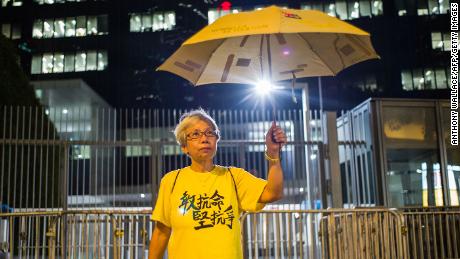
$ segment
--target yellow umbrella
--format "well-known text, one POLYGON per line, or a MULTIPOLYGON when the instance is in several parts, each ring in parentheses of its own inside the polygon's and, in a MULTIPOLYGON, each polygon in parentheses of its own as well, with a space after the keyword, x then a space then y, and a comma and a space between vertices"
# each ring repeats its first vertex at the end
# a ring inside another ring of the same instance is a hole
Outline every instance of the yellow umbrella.
POLYGON ((181 47, 157 69, 174 73, 186 79, 196 86, 213 83, 235 83, 254 84, 261 80, 273 82, 294 78, 318 76, 328 76, 335 75, 346 67, 368 59, 379 58, 372 46, 369 33, 347 23, 319 11, 307 10, 283 9, 276 6, 272 6, 259 10, 225 15, 201 30, 183 43, 181 47))

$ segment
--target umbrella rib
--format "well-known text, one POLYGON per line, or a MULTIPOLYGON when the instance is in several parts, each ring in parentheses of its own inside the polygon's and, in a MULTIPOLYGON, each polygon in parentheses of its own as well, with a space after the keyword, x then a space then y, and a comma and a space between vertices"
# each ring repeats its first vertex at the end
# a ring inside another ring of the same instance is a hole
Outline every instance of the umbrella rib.
POLYGON ((317 56, 317 58, 321 60, 334 76, 336 75, 336 74, 320 56, 316 52, 312 47, 312 46, 308 41, 308 40, 303 37, 300 33, 297 33, 307 44, 310 48, 313 53, 317 56))
POLYGON ((197 82, 199 81, 201 77, 208 65, 211 59, 211 58, 219 47, 221 47, 225 40, 226 39, 222 39, 219 45, 211 52, 210 56, 207 60, 206 64, 204 65, 203 69, 198 76, 197 81, 197 82))

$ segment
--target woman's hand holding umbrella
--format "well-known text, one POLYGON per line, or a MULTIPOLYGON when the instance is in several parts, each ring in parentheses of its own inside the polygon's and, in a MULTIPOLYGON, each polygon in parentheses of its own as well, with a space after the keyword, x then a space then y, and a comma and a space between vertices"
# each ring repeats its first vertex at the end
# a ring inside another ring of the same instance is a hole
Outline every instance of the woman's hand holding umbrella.
POLYGON ((276 162, 273 160, 279 160, 280 151, 283 145, 285 145, 287 141, 287 138, 284 132, 280 127, 276 125, 274 121, 273 121, 271 126, 266 135, 265 141, 266 143, 266 159, 272 162, 276 162))

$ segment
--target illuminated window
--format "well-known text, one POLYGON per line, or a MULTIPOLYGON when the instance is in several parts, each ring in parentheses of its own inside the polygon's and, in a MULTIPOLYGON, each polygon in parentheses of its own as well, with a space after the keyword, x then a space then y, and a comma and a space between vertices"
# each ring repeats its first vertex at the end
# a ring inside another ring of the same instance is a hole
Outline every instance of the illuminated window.
POLYGON ((427 0, 418 0, 417 3, 417 15, 421 16, 422 15, 428 15, 429 13, 428 9, 428 5, 427 0))
POLYGON ((34 20, 32 36, 34 38, 42 38, 43 36, 43 21, 41 20, 36 20, 35 22, 34 20))
POLYGON ((401 73, 401 82, 403 90, 407 91, 418 90, 425 90, 444 89, 449 88, 446 73, 446 68, 438 68, 434 69, 430 68, 426 68, 424 69, 414 69, 413 71, 407 70, 403 70, 401 73))
POLYGON ((130 17, 130 31, 133 32, 140 32, 141 30, 142 24, 141 20, 141 16, 137 14, 132 14, 130 17))
POLYGON ((56 19, 54 22, 54 37, 57 38, 64 37, 65 35, 65 26, 64 19, 56 19))
POLYGON ((64 58, 65 65, 64 72, 74 72, 75 70, 75 54, 73 53, 69 53, 65 54, 65 60, 64 58))
POLYGON ((214 8, 208 10, 208 24, 210 24, 212 23, 219 18, 228 14, 233 13, 237 13, 241 11, 241 8, 232 8, 228 10, 223 10, 220 8, 218 9, 214 8))
POLYGON ((31 74, 52 73, 74 72, 93 71, 97 70, 101 71, 106 69, 108 63, 107 60, 107 55, 106 51, 98 51, 93 50, 89 51, 80 51, 76 53, 46 53, 42 55, 35 55, 32 57, 31 70, 31 74))
POLYGON ((348 17, 351 19, 355 19, 360 17, 360 11, 359 13, 360 5, 358 1, 351 1, 349 2, 348 3, 348 17))
POLYGON ((78 52, 77 51, 75 58, 75 71, 78 72, 85 71, 86 69, 86 52, 80 52, 82 51, 78 52))
POLYGON ((11 24, 2 24, 2 33, 5 37, 10 38, 11 36, 11 24))
POLYGON ((431 34, 432 44, 432 48, 436 50, 449 51, 451 50, 451 37, 450 33, 432 32, 431 34))
POLYGON ((423 74, 422 69, 414 69, 413 72, 413 80, 414 90, 423 90, 424 88, 424 78, 423 74))
POLYGON ((424 84, 425 90, 436 89, 436 85, 434 76, 435 77, 434 73, 432 69, 428 69, 424 70, 424 84))
POLYGON ((408 91, 413 90, 412 77, 411 72, 407 70, 403 70, 401 74, 401 82, 403 90, 404 90, 408 91))
POLYGON ((98 23, 97 16, 88 16, 87 19, 87 34, 90 35, 97 35, 98 33, 98 23))
POLYGON ((31 74, 40 74, 42 69, 41 70, 42 62, 42 56, 40 55, 34 55, 32 58, 31 70, 31 74))
POLYGON ((383 15, 383 2, 380 0, 375 0, 377 1, 372 1, 371 7, 372 11, 372 15, 374 16, 383 15))
POLYGON ((107 66, 108 63, 107 58, 107 52, 105 51, 99 51, 98 53, 97 62, 98 62, 97 66, 97 70, 104 70, 107 66))
POLYGON ((80 17, 76 17, 76 35, 77 37, 82 36, 86 36, 86 17, 84 16, 78 16, 80 17))
POLYGON ((175 27, 176 23, 175 18, 175 12, 157 12, 153 13, 151 12, 141 14, 130 14, 130 32, 143 32, 152 31, 167 30, 171 30, 175 27))
POLYGON ((68 37, 74 37, 76 34, 76 19, 73 17, 67 17, 65 23, 65 36, 68 37))
POLYGON ((62 53, 54 53, 53 64, 53 73, 60 73, 64 72, 64 54, 62 53))
POLYGON ((86 61, 86 71, 90 71, 97 70, 97 52, 95 51, 89 51, 87 52, 86 61))
POLYGON ((52 38, 54 34, 54 21, 49 19, 47 20, 45 20, 43 24, 44 24, 43 29, 43 37, 46 38, 52 38))
MULTIPOLYGON (((152 31, 152 15, 149 13, 147 13, 142 15, 142 22, 141 31, 152 31)), ((155 15, 154 16, 158 17, 160 21, 159 26, 159 28, 153 30, 159 30, 163 28, 163 17, 162 13, 158 15, 153 14, 155 15)))
POLYGON ((445 69, 441 68, 439 68, 435 70, 435 74, 436 80, 437 89, 446 89, 448 86, 448 81, 447 81, 445 69))
POLYGON ((1 5, 2 7, 11 6, 22 6, 22 0, 2 0, 1 3, 2 3, 1 5))
POLYGON ((371 15, 371 5, 370 1, 366 0, 361 0, 360 2, 359 0, 360 16, 363 17, 370 17, 371 15))
POLYGON ((44 53, 42 59, 42 73, 46 74, 47 73, 52 73, 53 69, 53 54, 51 53, 44 53))
POLYGON ((345 1, 336 1, 336 11, 339 19, 346 20, 348 19, 347 10, 347 6, 345 1))

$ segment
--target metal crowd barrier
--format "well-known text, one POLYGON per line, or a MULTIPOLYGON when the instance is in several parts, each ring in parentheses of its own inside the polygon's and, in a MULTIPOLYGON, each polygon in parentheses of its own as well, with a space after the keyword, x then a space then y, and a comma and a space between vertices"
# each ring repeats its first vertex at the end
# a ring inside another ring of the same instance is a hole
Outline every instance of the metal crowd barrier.
MULTIPOLYGON (((399 259, 416 258, 460 258, 460 208, 413 209, 399 210, 378 208, 360 209, 292 210, 263 211, 256 213, 249 213, 241 215, 243 247, 246 259, 261 258, 296 258, 320 259, 325 258, 370 258, 374 259, 383 258, 399 259)), ((129 209, 109 210, 105 209, 91 210, 57 211, 0 213, 0 258, 109 258, 120 259, 147 258, 148 246, 153 227, 150 217, 151 209, 135 210, 129 209)))
POLYGON ((138 211, 128 211, 124 210, 112 211, 97 210, 97 211, 42 212, 12 213, 0 214, 0 219, 2 223, 2 229, 0 233, 6 234, 0 240, 0 258, 112 258, 116 259, 135 258, 147 258, 148 245, 152 231, 153 226, 150 220, 150 210, 138 211))
POLYGON ((402 213, 408 229, 408 247, 410 258, 460 258, 460 207, 432 207, 428 208, 404 208, 402 213))
POLYGON ((394 211, 387 209, 334 209, 332 210, 300 210, 278 211, 265 211, 243 215, 242 222, 243 244, 245 248, 246 258, 331 258, 408 258, 403 221, 402 216, 394 211))

